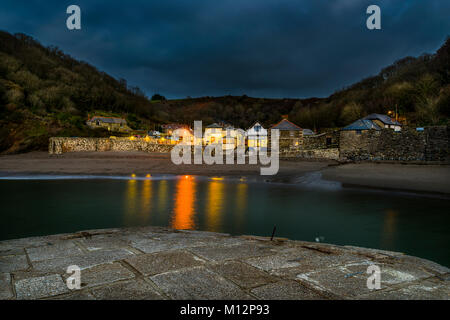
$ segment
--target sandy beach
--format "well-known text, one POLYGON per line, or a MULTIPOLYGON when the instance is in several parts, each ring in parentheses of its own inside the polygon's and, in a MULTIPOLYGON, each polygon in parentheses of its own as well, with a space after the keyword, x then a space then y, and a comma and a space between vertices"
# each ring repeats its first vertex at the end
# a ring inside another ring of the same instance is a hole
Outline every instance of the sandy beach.
POLYGON ((303 161, 281 160, 279 173, 275 176, 259 176, 260 170, 260 165, 176 165, 171 162, 169 154, 136 152, 107 152, 97 153, 93 152, 73 153, 68 153, 61 155, 50 155, 45 152, 30 152, 32 153, 0 156, 0 175, 45 174, 128 175, 164 174, 218 176, 257 176, 264 180, 290 182, 310 172, 320 172, 323 179, 340 182, 346 185, 350 185, 374 188, 391 189, 420 192, 450 194, 450 165, 426 165, 382 163, 352 163, 340 164, 334 161, 303 161))

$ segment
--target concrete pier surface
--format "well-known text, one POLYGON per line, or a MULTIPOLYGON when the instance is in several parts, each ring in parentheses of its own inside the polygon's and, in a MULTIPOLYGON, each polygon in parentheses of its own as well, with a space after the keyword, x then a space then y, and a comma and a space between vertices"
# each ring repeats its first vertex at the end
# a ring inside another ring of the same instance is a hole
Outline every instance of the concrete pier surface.
POLYGON ((93 230, 67 234, 0 241, 0 299, 174 299, 234 299, 238 300, 261 299, 450 299, 450 269, 430 261, 400 253, 355 247, 296 241, 279 238, 274 239, 251 236, 235 236, 208 232, 175 230, 159 227, 93 230), (67 272, 67 268, 73 265, 80 267, 80 289, 69 289, 67 283, 75 275, 67 272), (369 289, 367 283, 374 284, 373 273, 366 273, 370 265, 376 265, 380 271, 380 289, 369 289))

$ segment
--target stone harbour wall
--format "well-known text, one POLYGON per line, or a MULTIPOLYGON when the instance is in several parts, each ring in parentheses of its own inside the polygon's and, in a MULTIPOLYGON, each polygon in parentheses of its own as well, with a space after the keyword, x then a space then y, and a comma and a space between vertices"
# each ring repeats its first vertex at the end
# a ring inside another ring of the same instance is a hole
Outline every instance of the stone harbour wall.
POLYGON ((316 149, 339 148, 340 131, 338 129, 333 131, 327 132, 315 135, 309 135, 303 136, 303 149, 308 150, 316 149))
POLYGON ((426 135, 425 156, 425 160, 430 161, 448 161, 450 157, 450 126, 440 126, 438 127, 432 127, 426 128, 426 135))
POLYGON ((329 160, 339 160, 339 149, 337 148, 329 148, 327 149, 319 149, 303 150, 299 150, 291 152, 286 152, 280 153, 280 157, 285 158, 294 159, 292 158, 301 159, 306 159, 329 160))
POLYGON ((94 151, 98 152, 111 151, 134 151, 157 152, 165 153, 170 151, 174 145, 157 144, 153 142, 149 142, 144 139, 139 139, 131 140, 128 138, 84 138, 78 137, 74 138, 68 137, 52 137, 49 141, 49 154, 60 154, 68 152, 79 152, 94 151))
MULTIPOLYGON (((349 161, 389 161, 450 162, 450 133, 448 126, 435 126, 431 127, 425 127, 423 131, 418 131, 414 128, 404 128, 398 133, 390 129, 374 130, 364 130, 359 133, 355 131, 336 131, 302 138, 303 143, 298 143, 296 139, 286 139, 282 142, 290 141, 287 145, 280 145, 279 153, 281 158, 318 159, 323 159, 349 161)), ((174 145, 160 144, 141 138, 132 139, 126 138, 106 138, 54 137, 49 139, 49 154, 59 154, 70 152, 94 151, 98 152, 107 151, 134 151, 157 152, 165 153, 170 152, 174 145)))
POLYGON ((395 132, 390 129, 384 129, 380 131, 370 130, 364 130, 359 133, 355 131, 341 131, 339 150, 341 160, 365 161, 363 160, 380 161, 386 160, 393 161, 440 161, 445 162, 449 161, 449 129, 445 126, 436 126, 432 127, 425 127, 423 131, 418 131, 414 128, 405 128, 399 132, 395 132))

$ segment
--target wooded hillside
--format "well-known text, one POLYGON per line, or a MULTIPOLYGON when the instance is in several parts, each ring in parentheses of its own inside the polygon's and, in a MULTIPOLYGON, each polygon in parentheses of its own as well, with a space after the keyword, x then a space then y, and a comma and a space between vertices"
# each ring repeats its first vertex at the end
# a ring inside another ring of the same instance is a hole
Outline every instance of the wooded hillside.
POLYGON ((450 113, 450 39, 434 54, 425 54, 419 57, 406 57, 383 69, 378 75, 365 79, 326 98, 296 99, 269 99, 235 96, 191 98, 175 100, 150 100, 138 87, 128 87, 126 80, 116 79, 88 64, 77 60, 53 47, 44 47, 31 37, 21 34, 14 35, 0 31, 0 153, 14 153, 40 149, 46 150, 49 136, 109 136, 108 131, 89 130, 85 124, 89 114, 125 117, 133 129, 152 129, 163 123, 174 122, 191 123, 195 120, 203 120, 206 125, 216 121, 225 121, 242 128, 248 128, 256 119, 267 125, 278 122, 282 115, 288 114, 290 120, 305 128, 320 130, 326 128, 342 127, 363 116, 374 112, 385 113, 389 110, 397 110, 401 116, 405 116, 411 125, 448 124, 450 113))

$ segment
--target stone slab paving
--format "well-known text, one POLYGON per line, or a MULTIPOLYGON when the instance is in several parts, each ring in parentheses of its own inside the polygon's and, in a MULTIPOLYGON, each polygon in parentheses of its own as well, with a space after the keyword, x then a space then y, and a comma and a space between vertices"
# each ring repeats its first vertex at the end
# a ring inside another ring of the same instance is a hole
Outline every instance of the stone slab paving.
POLYGON ((217 299, 226 300, 230 299, 241 300, 248 300, 253 298, 236 285, 217 274, 204 267, 193 267, 195 268, 184 269, 163 273, 150 278, 155 284, 163 290, 165 294, 175 299, 192 299, 196 300, 217 299))
POLYGON ((81 285, 82 288, 93 287, 104 285, 122 280, 126 280, 134 278, 135 274, 130 270, 125 267, 119 262, 115 262, 108 264, 104 264, 89 268, 82 272, 81 285))
POLYGON ((38 299, 63 294, 69 292, 69 289, 63 281, 61 276, 56 274, 48 276, 24 279, 20 280, 15 283, 15 290, 17 295, 17 299, 38 299))
POLYGON ((26 255, 22 254, 18 255, 9 255, 0 257, 0 273, 17 271, 20 270, 25 270, 29 268, 29 265, 27 261, 26 255))
POLYGON ((28 256, 31 262, 35 262, 53 259, 63 256, 82 255, 83 251, 78 247, 77 247, 75 243, 63 241, 64 242, 58 242, 54 244, 44 245, 46 246, 34 247, 25 249, 28 256))
POLYGON ((450 269, 430 261, 396 252, 337 245, 314 243, 277 238, 272 241, 268 238, 248 236, 233 236, 218 233, 170 229, 159 227, 93 230, 74 233, 3 241, 0 242, 0 299, 56 299, 60 300, 145 299, 231 299, 235 300, 276 299, 450 299, 450 269), (377 265, 381 271, 381 288, 377 290, 367 289, 367 268, 371 265, 377 265), (81 271, 81 289, 69 289, 66 282, 71 274, 66 273, 70 265, 77 265, 81 271))
POLYGON ((4 274, 0 274, 0 299, 3 300, 13 298, 14 296, 11 285, 11 278, 10 274, 6 273, 2 273, 4 274))
POLYGON ((237 261, 224 261, 226 262, 213 264, 209 265, 209 269, 217 273, 225 278, 230 280, 235 283, 239 286, 246 289, 248 288, 252 288, 279 281, 278 277, 271 276, 271 275, 243 262, 237 261))
POLYGON ((323 300, 332 297, 329 295, 327 296, 307 287, 296 281, 290 280, 283 280, 273 283, 256 288, 251 291, 251 292, 262 299, 275 300, 323 300))
POLYGON ((137 270, 141 275, 148 276, 155 275, 171 271, 200 265, 204 264, 203 260, 186 251, 169 251, 165 252, 160 252, 153 254, 146 254, 133 256, 124 260, 137 270))
POLYGON ((105 300, 161 300, 165 298, 149 283, 141 279, 137 279, 124 282, 116 283, 96 289, 92 290, 92 292, 94 299, 105 300))

